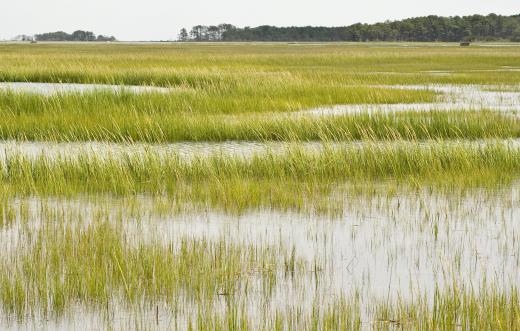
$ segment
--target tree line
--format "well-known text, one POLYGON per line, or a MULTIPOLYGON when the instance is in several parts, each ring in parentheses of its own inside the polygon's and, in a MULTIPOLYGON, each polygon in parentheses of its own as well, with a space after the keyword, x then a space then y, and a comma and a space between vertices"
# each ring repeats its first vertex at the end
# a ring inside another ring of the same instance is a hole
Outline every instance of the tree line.
POLYGON ((520 42, 520 15, 505 16, 492 14, 486 16, 480 15, 445 17, 431 15, 431 16, 411 18, 398 21, 389 21, 373 24, 365 24, 359 23, 342 27, 315 27, 311 26, 299 27, 279 27, 266 25, 255 27, 247 27, 241 28, 228 24, 221 24, 217 26, 206 26, 200 25, 194 26, 189 32, 183 27, 178 36, 178 41, 300 41, 304 42, 315 41, 419 41, 427 42, 436 41, 448 42, 469 41, 495 41, 500 40, 520 42))
POLYGON ((116 41, 116 38, 113 36, 95 35, 92 31, 87 31, 77 30, 71 34, 61 31, 40 34, 36 34, 33 38, 37 41, 81 41, 79 42, 87 41, 85 42, 94 41, 116 41))

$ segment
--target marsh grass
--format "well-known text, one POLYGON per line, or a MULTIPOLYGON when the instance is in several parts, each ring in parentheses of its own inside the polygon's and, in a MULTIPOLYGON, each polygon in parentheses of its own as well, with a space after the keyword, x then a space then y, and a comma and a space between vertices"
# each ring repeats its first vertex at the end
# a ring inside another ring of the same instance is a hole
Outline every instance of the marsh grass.
POLYGON ((150 45, 66 45, 44 44, 32 48, 22 45, 0 45, 0 81, 96 83, 163 86, 174 87, 172 93, 131 94, 102 91, 91 93, 69 93, 47 96, 1 91, 0 96, 0 139, 72 141, 131 141, 154 142, 247 140, 328 140, 395 139, 511 138, 519 135, 518 119, 488 112, 478 113, 451 114, 408 112, 404 114, 384 114, 343 116, 325 119, 284 117, 285 113, 340 104, 418 103, 436 101, 434 92, 377 88, 373 85, 452 83, 505 84, 518 82, 519 72, 492 72, 505 66, 515 66, 519 51, 515 48, 497 49, 476 48, 463 52, 455 47, 425 47, 406 49, 397 44, 368 47, 348 44, 291 46, 286 44, 150 45), (454 70, 458 71, 445 77, 427 75, 424 70, 454 70), (489 70, 480 73, 476 69, 489 70))
POLYGON ((1 196, 0 201, 0 229, 7 227, 14 223, 16 221, 17 217, 16 211, 10 203, 10 199, 8 195, 0 193, 1 196))
POLYGON ((0 296, 4 313, 22 319, 39 314, 46 316, 59 316, 77 304, 103 310, 116 301, 130 307, 145 303, 166 302, 173 308, 185 301, 211 307, 219 296, 236 296, 238 302, 248 296, 248 288, 253 289, 260 285, 263 294, 269 295, 268 287, 274 287, 278 276, 291 263, 295 264, 290 270, 294 271, 301 267, 300 262, 281 248, 263 248, 222 241, 212 242, 201 240, 183 239, 167 245, 156 242, 149 243, 128 239, 120 227, 102 220, 94 220, 88 225, 48 223, 39 230, 29 230, 25 235, 32 240, 18 247, 14 257, 2 257, 2 270, 0 274, 0 296))
POLYGON ((115 188, 114 192, 125 192, 137 191, 140 187, 158 191, 172 187, 164 183, 190 182, 232 179, 276 180, 327 181, 349 180, 419 178, 435 178, 445 175, 467 175, 487 171, 516 176, 519 169, 520 152, 516 147, 500 142, 478 145, 452 144, 440 141, 422 144, 403 142, 388 145, 375 143, 329 147, 326 143, 321 151, 307 151, 294 144, 281 153, 266 151, 249 157, 222 155, 196 156, 190 159, 185 159, 174 153, 162 155, 152 151, 146 151, 138 155, 129 153, 113 156, 101 157, 81 152, 77 155, 49 157, 42 155, 33 160, 15 152, 7 152, 6 158, 0 164, 2 180, 5 184, 22 184, 22 187, 36 187, 40 184, 57 188, 69 182, 76 184, 84 183, 93 188, 115 188))
POLYGON ((310 82, 317 86, 334 83, 355 85, 378 84, 427 84, 431 83, 476 84, 515 84, 519 82, 520 72, 510 72, 492 71, 506 66, 518 67, 518 55, 520 51, 517 47, 474 47, 464 50, 454 44, 416 44, 420 47, 404 47, 401 43, 387 44, 370 43, 364 44, 343 43, 314 45, 308 44, 291 45, 284 43, 231 43, 209 44, 186 43, 182 44, 112 44, 108 45, 100 44, 85 45, 73 44, 40 44, 31 46, 20 44, 0 44, 0 81, 64 82, 75 83, 101 83, 135 85, 153 85, 160 86, 183 85, 206 88, 213 86, 231 86, 245 82, 265 82, 267 86, 271 79, 281 79, 287 84, 300 81, 310 82), (424 71, 453 71, 448 75, 435 75, 424 71))
MULTIPOLYGON (((394 113, 361 113, 336 116, 310 116, 282 114, 283 108, 272 107, 278 110, 274 113, 236 113, 224 116, 218 103, 209 103, 218 113, 204 114, 188 105, 189 111, 183 110, 182 106, 170 108, 159 101, 165 96, 151 95, 116 96, 112 94, 88 94, 83 97, 77 96, 28 96, 8 93, 0 103, 0 139, 52 141, 84 141, 141 142, 162 143, 184 141, 316 141, 389 140, 516 138, 520 136, 520 121, 517 117, 490 111, 410 111, 394 113), (120 99, 115 105, 113 98, 120 99)), ((303 105, 295 105, 294 109, 302 109, 303 105)), ((263 107, 258 102, 256 106, 263 107)))
POLYGON ((377 309, 376 315, 378 329, 389 329, 398 328, 404 330, 513 330, 520 328, 520 301, 518 289, 514 287, 506 289, 500 289, 492 284, 478 284, 474 287, 467 287, 462 284, 455 283, 451 286, 443 289, 436 288, 434 293, 425 293, 419 296, 415 303, 398 302, 394 303, 382 303, 377 309))
POLYGON ((199 89, 187 87, 172 88, 171 92, 158 92, 136 93, 126 90, 122 85, 118 91, 100 89, 90 92, 61 92, 50 95, 9 90, 2 90, 0 94, 0 108, 9 110, 15 113, 72 113, 101 110, 112 112, 139 112, 144 114, 159 113, 163 115, 170 114, 228 114, 278 112, 286 112, 337 104, 387 104, 429 102, 434 101, 435 93, 427 90, 404 91, 404 90, 379 87, 347 85, 330 83, 319 86, 309 83, 297 81, 293 83, 282 81, 264 83, 246 82, 239 86, 227 87, 212 87, 205 89, 199 89))
MULTIPOLYGON (((251 244, 254 238, 212 238, 180 237, 168 242, 141 232, 131 235, 126 227, 132 222, 150 222, 158 215, 169 221, 177 210, 187 205, 210 214, 214 210, 230 213, 272 209, 340 214, 350 204, 374 204, 376 209, 385 207, 389 222, 372 238, 366 238, 368 250, 392 240, 389 235, 401 230, 410 238, 422 234, 412 246, 447 253, 447 269, 462 272, 461 256, 465 242, 453 247, 449 231, 481 209, 487 214, 474 217, 483 229, 488 216, 491 226, 514 218, 514 190, 496 198, 498 202, 483 208, 463 208, 463 201, 484 205, 488 196, 478 194, 474 200, 454 199, 444 207, 434 206, 432 215, 419 193, 434 187, 437 192, 508 189, 520 176, 520 149, 507 142, 471 142, 466 140, 519 138, 519 118, 494 112, 414 112, 305 117, 295 111, 338 104, 417 103, 435 101, 435 93, 371 87, 375 85, 416 84, 497 84, 515 92, 520 72, 498 70, 505 66, 518 66, 520 48, 436 47, 434 43, 411 49, 398 44, 186 44, 132 45, 70 44, 0 44, 0 81, 91 83, 172 87, 172 94, 134 94, 123 92, 66 93, 47 96, 1 91, 0 96, 0 139, 56 141, 172 142, 181 141, 291 141, 296 143, 281 153, 272 151, 247 157, 224 155, 202 156, 186 159, 174 153, 165 155, 149 151, 138 154, 40 156, 34 159, 11 150, 0 162, 0 235, 8 239, 0 256, 0 286, 1 326, 46 328, 50 320, 81 322, 81 327, 91 327, 83 319, 88 311, 103 319, 100 329, 158 329, 164 327, 195 330, 334 330, 343 329, 520 330, 518 288, 484 283, 458 283, 430 292, 419 289, 413 300, 401 299, 400 293, 387 293, 392 299, 361 297, 362 288, 346 294, 329 287, 323 293, 318 290, 338 274, 322 272, 342 263, 332 259, 305 260, 289 242, 251 244), (322 148, 313 152, 298 146, 301 141, 324 141, 322 148), (90 200, 106 203, 98 209, 81 204, 90 200), (333 142, 364 140, 362 143, 336 147, 333 142), (412 203, 404 204, 402 187, 408 188, 412 203), (29 206, 31 198, 48 200, 39 207, 29 206), (276 306, 276 289, 283 289, 281 305, 276 306), (162 313, 172 318, 172 325, 161 324, 162 313), (138 203, 140 198, 152 200, 150 208, 138 203), (68 209, 67 201, 80 200, 78 206, 68 209), (371 195, 376 191, 383 196, 382 202, 371 195), (126 201, 116 208, 111 199, 126 201), (438 225, 440 219, 454 226, 438 225), (316 296, 304 295, 314 289, 316 296), (447 74, 426 73, 437 70, 447 74)), ((514 234, 493 247, 505 259, 515 245, 514 234)), ((331 240, 328 233, 306 231, 309 240, 331 240)), ((394 247, 384 254, 388 264, 396 263, 398 251, 394 247)), ((360 235, 354 228, 350 236, 360 235)))
MULTIPOLYGON (((248 309, 248 300, 273 304, 270 300, 277 282, 283 279, 294 281, 307 278, 307 262, 285 246, 264 247, 223 240, 214 241, 183 239, 167 244, 144 240, 136 240, 125 233, 121 222, 109 222, 102 216, 96 216, 85 224, 63 219, 43 219, 42 227, 25 229, 21 234, 26 240, 22 241, 15 254, 0 257, 0 298, 4 315, 21 323, 39 317, 61 319, 78 306, 109 316, 118 312, 111 310, 123 307, 146 310, 164 304, 175 317, 172 323, 191 330, 280 330, 293 329, 312 330, 365 329, 392 330, 396 328, 407 330, 425 329, 432 330, 487 329, 500 330, 513 330, 519 327, 520 301, 516 287, 504 289, 485 282, 467 287, 455 281, 445 288, 437 287, 434 293, 421 292, 412 300, 401 299, 398 295, 393 300, 364 302, 366 311, 361 310, 359 293, 337 294, 333 296, 318 297, 308 306, 292 301, 278 308, 248 309), (225 300, 225 309, 219 308, 219 300, 225 300), (197 309, 185 309, 190 303, 196 305, 197 309)), ((138 314, 119 318, 142 323, 148 329, 154 322, 138 314)), ((113 328, 111 318, 107 317, 105 327, 113 328)))
POLYGON ((342 199, 331 198, 343 184, 362 184, 369 190, 369 183, 388 182, 390 186, 402 184, 415 186, 428 185, 452 187, 493 186, 502 185, 518 178, 520 171, 520 149, 500 143, 481 145, 465 145, 442 142, 419 144, 401 142, 390 145, 373 144, 332 148, 325 146, 324 150, 315 152, 293 147, 282 153, 265 153, 247 157, 218 155, 185 159, 175 154, 162 155, 149 151, 139 155, 131 154, 103 157, 87 154, 52 157, 42 156, 32 159, 16 153, 9 153, 0 164, 1 181, 6 193, 24 195, 68 195, 105 193, 117 196, 129 196, 138 194, 165 195, 180 204, 189 202, 232 210, 243 210, 260 207, 288 209, 305 209, 307 205, 330 211, 341 210, 342 199))
MULTIPOLYGON (((144 204, 132 206, 133 196, 113 199, 108 196, 96 195, 92 206, 80 196, 70 200, 43 197, 40 203, 14 195, 5 199, 16 215, 16 222, 0 230, 1 238, 10 238, 1 231, 16 231, 16 242, 2 242, 7 248, 0 256, 0 275, 7 275, 0 290, 8 301, 0 305, 9 309, 3 311, 3 323, 41 326, 41 320, 51 321, 84 320, 87 313, 104 318, 94 327, 106 329, 142 329, 165 328, 201 330, 278 330, 397 329, 422 329, 455 330, 467 325, 469 329, 516 329, 514 317, 518 308, 516 289, 479 283, 451 282, 436 291, 417 291, 410 297, 394 293, 373 297, 365 295, 367 288, 344 292, 335 286, 329 287, 328 279, 337 277, 334 258, 324 259, 309 257, 302 259, 300 250, 290 246, 293 240, 279 241, 275 232, 264 234, 270 238, 264 243, 263 230, 248 232, 245 237, 233 235, 225 218, 222 232, 215 233, 214 222, 208 222, 203 234, 190 230, 191 220, 187 219, 186 229, 178 231, 173 224, 177 222, 168 206, 169 197, 136 197, 144 204), (86 280, 95 280, 106 286, 99 299, 88 299, 86 280), (316 287, 321 289, 315 299, 298 300, 316 287), (281 306, 274 289, 297 294, 284 297, 281 306), (159 214, 174 237, 157 224, 159 214), (53 291, 66 298, 55 307, 53 291), (64 282, 60 287, 50 280, 52 275, 64 282), (42 293, 47 293, 48 304, 40 302, 42 293), (210 276, 199 270, 201 266, 209 267, 210 276), (226 272, 238 269, 246 271, 231 275, 226 272), (227 265, 239 255, 237 265, 227 265), (67 274, 70 270, 81 272, 81 275, 67 274), (213 282, 218 275, 223 275, 224 280, 213 282), (180 272, 183 280, 172 281, 180 272), (117 199, 130 201, 119 205, 117 199), (119 271, 118 262, 123 270, 124 279, 119 271), (179 266, 179 261, 185 261, 185 268, 179 266), (32 209, 27 213, 27 200, 32 209), (215 265, 207 260, 225 265, 215 265)), ((500 231, 515 232, 514 217, 516 200, 507 189, 501 196, 473 194, 468 197, 425 198, 429 193, 396 191, 393 197, 382 190, 374 201, 371 193, 352 202, 349 218, 337 219, 342 223, 357 220, 355 210, 371 210, 358 215, 359 219, 377 215, 379 209, 390 218, 379 218, 372 226, 381 237, 361 236, 370 247, 382 245, 393 247, 401 238, 388 239, 390 228, 403 233, 405 238, 421 237, 433 229, 431 222, 440 220, 439 237, 447 235, 443 244, 435 239, 435 249, 446 254, 442 259, 449 269, 458 253, 449 250, 457 247, 446 231, 469 227, 461 237, 475 235, 491 223, 507 227, 500 231), (497 208, 505 208, 502 217, 495 219, 497 208)), ((497 258, 509 260, 515 248, 514 235, 500 240, 504 250, 497 258)), ((431 235, 410 245, 426 250, 431 235)), ((397 251, 388 250, 388 263, 395 264, 397 251)), ((311 225, 305 235, 313 243, 315 235, 311 225)), ((454 275, 465 275, 468 271, 459 265, 454 275)), ((320 221, 315 226, 326 228, 333 223, 320 221)), ((331 240, 326 230, 319 242, 331 240)), ((237 219, 235 226, 241 227, 243 219, 237 219)), ((343 240, 348 231, 334 240, 343 240)), ((272 215, 274 224, 281 220, 272 215)), ((299 223, 295 215, 293 227, 299 223)), ((313 218, 300 220, 305 224, 313 218)), ((410 250, 408 245, 400 249, 410 250)))

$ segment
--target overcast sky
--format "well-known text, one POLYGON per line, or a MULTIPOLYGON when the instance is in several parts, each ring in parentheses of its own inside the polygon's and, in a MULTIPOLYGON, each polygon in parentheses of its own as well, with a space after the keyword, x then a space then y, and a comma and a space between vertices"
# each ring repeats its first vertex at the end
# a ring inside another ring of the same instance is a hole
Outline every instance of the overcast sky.
POLYGON ((184 27, 188 28, 196 24, 209 25, 223 23, 230 23, 240 27, 245 26, 271 25, 284 26, 320 25, 327 26, 343 26, 359 22, 368 23, 428 15, 458 15, 495 13, 508 15, 520 13, 520 0, 355 0, 191 0, 4 0, 0 0, 0 39, 8 39, 19 34, 31 34, 62 30, 68 32, 80 29, 92 31, 98 34, 114 35, 121 40, 160 40, 175 39, 180 28, 184 27))

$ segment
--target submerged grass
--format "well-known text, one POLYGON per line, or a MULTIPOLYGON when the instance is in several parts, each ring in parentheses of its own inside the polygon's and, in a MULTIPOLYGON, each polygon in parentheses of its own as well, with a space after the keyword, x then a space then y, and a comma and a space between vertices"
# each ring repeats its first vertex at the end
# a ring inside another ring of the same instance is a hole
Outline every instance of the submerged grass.
POLYGON ((408 330, 426 329, 431 330, 516 330, 519 326, 520 302, 517 288, 501 289, 485 282, 468 287, 455 281, 445 288, 437 287, 434 293, 425 292, 408 301, 397 296, 393 300, 363 302, 366 311, 362 311, 358 292, 319 296, 307 304, 291 301, 281 304, 274 300, 276 283, 287 281, 294 286, 305 286, 309 273, 306 267, 309 263, 283 246, 265 247, 224 240, 208 241, 204 240, 182 239, 168 243, 137 239, 124 231, 123 223, 105 220, 103 216, 95 216, 85 222, 70 220, 46 219, 37 228, 27 228, 21 232, 17 250, 0 257, 0 300, 4 315, 9 320, 21 323, 39 318, 61 319, 79 306, 93 310, 106 317, 103 328, 116 329, 124 319, 144 323, 144 329, 159 327, 158 312, 171 314, 170 327, 195 330, 357 330, 366 329, 389 330, 399 329, 408 330), (118 317, 119 323, 109 317, 123 307, 143 311, 152 310, 151 316, 138 314, 118 317))
MULTIPOLYGON (((103 327, 114 328, 122 323, 112 322, 110 316, 123 307, 146 310, 166 306, 166 311, 174 317, 168 326, 192 330, 279 330, 300 328, 333 330, 339 328, 360 328, 361 322, 357 300, 349 301, 343 298, 323 307, 319 300, 310 304, 297 303, 278 306, 270 299, 275 296, 276 282, 306 276, 303 260, 286 250, 281 243, 279 247, 261 247, 227 242, 183 239, 167 245, 156 242, 146 243, 127 238, 121 227, 102 220, 93 220, 89 225, 61 224, 55 220, 49 220, 42 228, 24 233, 29 241, 18 247, 15 256, 0 258, 0 299, 4 316, 20 323, 38 318, 59 319, 71 312, 77 305, 96 311, 106 317, 103 327), (253 300, 256 310, 252 311, 249 300, 253 300), (220 305, 223 300, 225 309, 220 305)), ((144 330, 159 322, 157 314, 153 319, 145 320, 144 330)), ((140 315, 117 318, 139 322, 140 315)))
MULTIPOLYGON (((2 257, 0 276, 0 299, 5 313, 22 319, 39 314, 46 316, 60 315, 77 304, 93 307, 100 310, 109 309, 108 305, 117 302, 130 306, 145 303, 167 302, 172 308, 191 302, 210 308, 220 296, 237 296, 237 302, 248 295, 248 287, 273 287, 279 272, 284 272, 284 259, 289 262, 291 255, 279 248, 263 248, 224 242, 211 242, 202 240, 184 239, 166 245, 159 243, 148 243, 126 237, 121 227, 104 221, 95 221, 86 227, 76 224, 68 225, 47 223, 40 229, 25 234, 33 240, 18 247, 15 255, 10 258, 2 257)), ((265 296, 270 294, 265 288, 265 296)))

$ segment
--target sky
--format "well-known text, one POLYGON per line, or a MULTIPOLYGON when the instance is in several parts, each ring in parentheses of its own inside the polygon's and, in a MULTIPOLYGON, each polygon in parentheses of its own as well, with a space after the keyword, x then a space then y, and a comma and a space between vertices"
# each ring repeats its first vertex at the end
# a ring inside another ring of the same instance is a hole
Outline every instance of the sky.
POLYGON ((430 15, 439 15, 446 16, 493 13, 507 15, 520 14, 520 0, 355 0, 212 0, 69 0, 0 0, 0 39, 9 39, 20 34, 30 35, 43 32, 85 30, 92 31, 97 34, 113 35, 120 40, 136 41, 141 40, 170 40, 176 38, 179 30, 183 27, 190 28, 194 25, 216 25, 222 23, 229 23, 240 27, 264 25, 289 26, 344 26, 359 22, 368 23, 430 15))

